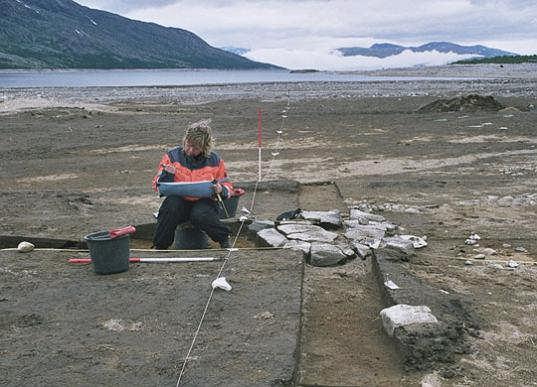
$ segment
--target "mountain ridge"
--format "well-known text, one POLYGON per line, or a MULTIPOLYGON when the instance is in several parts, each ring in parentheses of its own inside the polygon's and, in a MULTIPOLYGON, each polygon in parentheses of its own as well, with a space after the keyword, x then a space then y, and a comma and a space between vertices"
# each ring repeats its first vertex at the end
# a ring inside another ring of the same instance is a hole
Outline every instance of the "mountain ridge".
POLYGON ((480 45, 465 46, 449 42, 430 42, 419 46, 405 46, 388 43, 375 43, 368 48, 360 47, 343 47, 336 49, 344 56, 365 56, 383 58, 399 54, 406 50, 417 52, 436 51, 444 53, 452 52, 459 54, 482 56, 486 58, 498 56, 513 56, 518 54, 505 51, 480 45))
POLYGON ((256 62, 243 57, 211 46, 193 33, 183 29, 161 26, 157 24, 131 20, 115 14, 82 6, 71 0, 0 0, 0 68, 101 68, 105 69, 118 68, 197 68, 220 69, 269 69, 278 67, 271 64, 256 62))

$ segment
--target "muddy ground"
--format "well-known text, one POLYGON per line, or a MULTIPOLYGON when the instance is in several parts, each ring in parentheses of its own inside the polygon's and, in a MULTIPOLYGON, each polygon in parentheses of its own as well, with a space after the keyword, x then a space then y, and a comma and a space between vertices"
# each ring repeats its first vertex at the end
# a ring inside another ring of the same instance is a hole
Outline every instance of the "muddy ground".
MULTIPOLYGON (((186 380, 193 385, 215 384, 218 377, 230 385, 272 384, 289 380, 298 385, 414 385, 423 380, 450 384, 527 385, 535 383, 537 295, 537 245, 535 241, 537 152, 535 96, 525 90, 535 79, 495 79, 490 81, 490 93, 502 104, 516 108, 500 111, 417 113, 418 108, 437 99, 436 95, 414 95, 416 87, 401 84, 396 97, 384 96, 381 85, 377 97, 351 92, 325 96, 327 85, 308 85, 309 91, 290 98, 281 84, 264 99, 265 86, 251 86, 239 97, 230 98, 220 87, 216 98, 211 87, 205 89, 211 101, 195 104, 167 98, 117 100, 89 107, 53 107, 4 112, 1 117, 0 235, 78 240, 92 231, 128 224, 149 224, 161 200, 151 192, 150 181, 162 152, 177 143, 186 124, 202 118, 212 118, 218 149, 235 181, 246 182, 257 179, 257 108, 263 109, 263 180, 291 179, 303 183, 295 192, 265 189, 256 196, 254 211, 258 217, 273 218, 280 212, 299 207, 310 210, 340 208, 359 204, 372 206, 408 233, 428 236, 428 244, 408 266, 412 273, 440 291, 462 294, 473 305, 482 322, 478 336, 468 338, 472 351, 458 356, 455 363, 419 372, 405 369, 393 343, 383 334, 378 314, 384 305, 368 259, 332 268, 303 267, 283 270, 295 261, 281 260, 281 253, 257 253, 244 268, 240 259, 229 268, 245 289, 235 289, 241 296, 227 299, 223 313, 242 321, 241 333, 232 330, 239 323, 214 313, 202 331, 209 335, 199 343, 202 354, 186 380), (272 312, 270 332, 278 339, 263 347, 263 317, 251 318, 264 311, 272 312), (276 280, 266 290, 239 278, 253 273, 276 280), (195 371, 217 354, 233 357, 225 368, 210 363, 206 375, 195 371), (484 260, 472 260, 484 246, 498 252, 484 260), (241 379, 243 368, 262 370, 258 378, 241 379), (482 236, 478 247, 463 244, 473 231, 482 236), (225 339, 232 353, 208 351, 225 339), (282 356, 266 356, 264 367, 257 367, 264 352, 259 347, 282 356), (523 265, 509 270, 504 263, 512 259, 523 265), (254 349, 236 349, 251 342, 254 349), (283 372, 281 362, 294 364, 283 372), (279 314, 270 310, 281 302, 279 314)), ((171 385, 174 381, 207 296, 207 280, 216 268, 132 267, 126 274, 104 277, 93 275, 90 267, 67 266, 64 252, 25 255, 5 250, 0 253, 2 332, 1 382, 7 384, 83 384, 96 377, 98 383, 171 385), (112 334, 101 323, 115 317, 117 309, 127 323, 147 325, 152 317, 160 328, 112 334), (132 292, 140 280, 145 289, 158 289, 144 307, 133 302, 132 292), (84 319, 91 321, 89 332, 98 335, 80 340, 71 323, 82 324, 84 319), (177 296, 170 299, 164 288, 188 295, 184 314, 176 308, 177 296), (115 292, 107 314, 97 310, 105 297, 101 286, 115 292), (172 343, 166 325, 175 325, 172 343)), ((472 83, 454 83, 452 89, 441 84, 442 98, 473 92, 472 83)), ((487 93, 487 82, 482 80, 477 91, 487 93)), ((251 191, 240 204, 251 205, 251 191)), ((137 247, 148 247, 149 242, 137 241, 137 247)), ((367 93, 375 94, 374 82, 367 93)), ((242 248, 251 244, 241 239, 242 248)))

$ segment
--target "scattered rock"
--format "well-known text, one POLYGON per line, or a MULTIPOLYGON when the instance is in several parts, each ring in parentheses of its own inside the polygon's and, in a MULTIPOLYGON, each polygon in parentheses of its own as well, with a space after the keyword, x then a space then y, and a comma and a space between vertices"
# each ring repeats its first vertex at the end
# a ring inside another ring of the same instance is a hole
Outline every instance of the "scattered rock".
POLYGON ((424 376, 421 380, 421 387, 442 387, 443 385, 443 380, 445 380, 435 373, 431 373, 424 376))
POLYGON ((400 238, 407 241, 411 242, 414 248, 418 249, 419 248, 426 247, 427 245, 427 241, 426 243, 427 238, 426 236, 420 237, 412 235, 399 235, 400 238))
POLYGON ((519 264, 518 262, 513 260, 509 260, 506 265, 507 267, 512 268, 516 268, 520 265, 519 264))
POLYGON ((504 108, 498 111, 500 112, 503 113, 511 113, 520 112, 520 110, 514 107, 511 106, 504 108))
POLYGON ((508 207, 512 206, 514 198, 511 196, 504 196, 497 201, 497 205, 500 207, 508 207))
POLYGON ((521 252, 524 253, 528 252, 526 251, 528 250, 523 247, 519 246, 517 248, 516 246, 514 250, 517 252, 521 252))
POLYGON ((137 331, 141 330, 142 326, 142 322, 127 322, 120 319, 112 319, 105 321, 102 325, 106 328, 110 330, 115 332, 132 331, 137 331))
POLYGON ((485 259, 486 255, 485 257, 485 254, 477 254, 473 256, 473 259, 485 259))
POLYGON ((32 251, 35 247, 35 245, 29 242, 25 241, 18 243, 17 250, 20 252, 28 252, 32 251))
POLYGON ((255 319, 261 319, 265 320, 272 319, 274 316, 275 315, 268 311, 263 312, 259 313, 254 316, 255 319))
POLYGON ((401 288, 391 280, 388 279, 384 282, 384 286, 391 290, 396 290, 401 288))
POLYGON ((479 248, 474 250, 477 252, 483 254, 487 256, 497 255, 497 251, 494 249, 490 248, 479 248))

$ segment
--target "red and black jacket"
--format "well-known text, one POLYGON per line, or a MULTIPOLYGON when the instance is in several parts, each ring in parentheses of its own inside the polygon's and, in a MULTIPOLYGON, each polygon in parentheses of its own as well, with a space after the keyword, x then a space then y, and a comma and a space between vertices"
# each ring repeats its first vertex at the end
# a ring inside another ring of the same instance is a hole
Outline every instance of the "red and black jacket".
MULTIPOLYGON (((224 162, 216 153, 212 152, 206 157, 202 155, 195 157, 187 156, 181 147, 175 147, 163 155, 158 167, 157 174, 153 179, 153 189, 158 192, 157 185, 158 182, 188 182, 219 181, 223 188, 222 195, 225 198, 229 197, 233 191, 233 186, 231 182, 227 180, 227 171, 224 162), (175 174, 169 173, 163 170, 165 165, 172 165, 175 169, 175 174)), ((184 200, 195 201, 200 198, 186 196, 184 200)))

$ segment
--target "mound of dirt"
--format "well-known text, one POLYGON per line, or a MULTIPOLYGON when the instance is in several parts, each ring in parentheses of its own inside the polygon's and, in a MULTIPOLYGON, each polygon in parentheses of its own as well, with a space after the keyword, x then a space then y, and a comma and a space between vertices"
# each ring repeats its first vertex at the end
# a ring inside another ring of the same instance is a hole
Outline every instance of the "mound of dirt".
POLYGON ((487 111, 498 111, 506 107, 497 101, 491 96, 483 96, 476 94, 469 94, 471 95, 458 97, 450 99, 443 99, 437 100, 418 109, 417 112, 423 113, 438 112, 450 112, 454 111, 457 112, 462 111, 466 112, 487 111))

